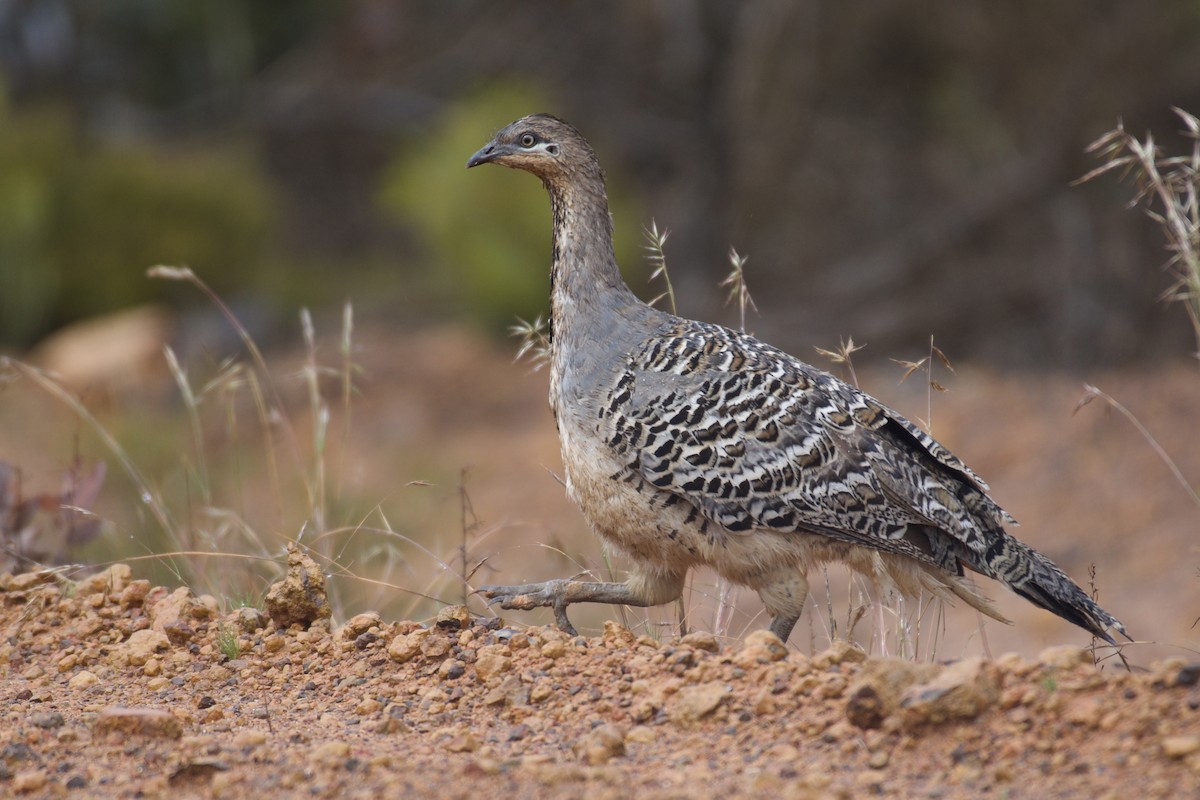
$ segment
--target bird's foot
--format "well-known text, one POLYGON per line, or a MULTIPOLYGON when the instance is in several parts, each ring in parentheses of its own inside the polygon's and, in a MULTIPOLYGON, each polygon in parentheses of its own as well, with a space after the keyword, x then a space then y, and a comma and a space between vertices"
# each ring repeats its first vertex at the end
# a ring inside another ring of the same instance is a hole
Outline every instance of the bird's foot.
POLYGON ((510 586, 483 586, 478 589, 478 593, 484 596, 490 605, 498 603, 502 609, 519 610, 529 610, 541 607, 553 608, 557 625, 562 630, 573 636, 578 633, 566 615, 566 608, 570 603, 565 597, 569 581, 559 579, 541 583, 510 586))

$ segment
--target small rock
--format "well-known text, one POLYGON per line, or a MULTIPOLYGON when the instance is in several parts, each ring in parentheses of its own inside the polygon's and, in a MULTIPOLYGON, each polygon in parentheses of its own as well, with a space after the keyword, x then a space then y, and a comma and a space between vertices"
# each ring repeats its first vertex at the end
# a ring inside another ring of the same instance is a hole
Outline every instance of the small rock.
POLYGON ((110 735, 139 735, 148 737, 178 739, 182 734, 182 726, 180 720, 174 715, 165 711, 153 709, 110 707, 102 711, 93 725, 93 734, 98 738, 110 735))
POLYGON ((198 620, 214 619, 221 614, 221 604, 214 596, 207 594, 196 597, 197 602, 195 607, 191 611, 193 617, 198 620))
POLYGON ((481 744, 477 738, 470 732, 458 734, 446 744, 446 749, 453 753, 472 752, 478 750, 481 744))
POLYGON ((237 733, 232 739, 232 743, 235 748, 242 750, 246 750, 261 746, 266 743, 267 739, 266 733, 255 730, 245 730, 237 733))
POLYGON ((625 738, 627 742, 632 742, 638 744, 650 744, 658 740, 658 736, 652 728, 644 725, 638 725, 629 731, 625 738))
POLYGON ((75 597, 85 597, 97 594, 120 594, 130 582, 132 573, 131 567, 126 564, 113 564, 108 568, 75 584, 75 597))
POLYGON ((61 713, 55 712, 39 713, 31 715, 28 719, 30 724, 43 729, 53 729, 61 727, 64 723, 64 719, 61 713))
POLYGON ((444 633, 439 632, 430 634, 422 639, 420 646, 422 654, 426 659, 433 660, 444 658, 449 654, 451 647, 451 643, 444 633))
POLYGON ((567 652, 565 643, 559 639, 545 643, 541 649, 541 656, 552 659, 557 659, 563 657, 567 652))
POLYGON ((880 770, 884 768, 888 765, 890 758, 888 751, 881 749, 871 753, 868 759, 868 765, 871 769, 880 770))
POLYGON ((40 791, 47 785, 48 778, 45 772, 40 770, 30 770, 16 773, 12 779, 11 787, 15 794, 23 794, 40 791))
POLYGON ((161 663, 158 658, 150 657, 145 663, 143 667, 143 675, 150 677, 154 677, 160 674, 161 670, 161 663))
POLYGON ((1200 680, 1200 663, 1192 663, 1180 668, 1176 676, 1175 685, 1181 687, 1188 687, 1195 686, 1200 680))
POLYGON ((773 633, 767 630, 758 630, 752 632, 745 637, 742 649, 734 655, 734 662, 744 668, 748 668, 756 664, 769 663, 784 659, 787 655, 786 645, 773 633))
POLYGON ((421 643, 431 632, 427 629, 419 629, 410 633, 397 635, 388 646, 388 654, 391 659, 400 663, 404 663, 412 659, 421 653, 421 643))
POLYGON ((355 706, 355 713, 359 715, 366 716, 378 713, 383 708, 382 703, 373 698, 364 698, 355 706))
POLYGON ((121 591, 118 601, 122 608, 128 608, 137 606, 141 606, 144 602, 151 588, 150 581, 142 579, 132 581, 121 591))
POLYGON ((697 631, 688 634, 682 637, 681 644, 700 650, 716 653, 720 651, 720 642, 713 633, 697 631))
POLYGON ((865 684, 858 687, 852 691, 847 704, 847 717, 850 722, 858 727, 866 730, 880 728, 893 709, 884 699, 875 685, 865 684))
POLYGON ((1070 703, 1062 714, 1062 719, 1071 724, 1093 729, 1098 728, 1108 706, 1107 701, 1099 698, 1083 698, 1070 703))
POLYGON ((1094 665, 1093 657, 1087 650, 1073 645, 1060 645, 1046 648, 1038 654, 1037 662, 1043 666, 1058 669, 1070 669, 1083 664, 1094 665))
POLYGON ((458 678, 465 674, 465 663, 460 660, 452 658, 448 658, 439 665, 438 672, 439 677, 446 680, 453 680, 458 678))
POLYGON ((678 693, 678 697, 670 713, 672 717, 678 721, 687 722, 694 722, 712 713, 729 694, 729 687, 719 683, 708 683, 702 685, 684 688, 678 693))
POLYGON ((625 755, 625 731, 619 726, 611 723, 607 723, 598 726, 588 733, 576 746, 576 753, 585 764, 596 766, 605 764, 613 758, 625 755))
POLYGON ((187 625, 187 620, 194 618, 192 611, 200 604, 188 587, 180 587, 169 594, 164 596, 148 605, 147 612, 151 625, 155 630, 166 633, 168 628, 178 624, 187 625))
POLYGON ((487 682, 493 677, 501 674, 510 670, 512 666, 512 658, 499 653, 489 652, 481 652, 476 659, 475 668, 477 679, 482 682, 487 682))
POLYGON ((504 705, 508 707, 521 707, 530 705, 531 690, 529 686, 523 683, 519 676, 513 675, 507 677, 484 695, 483 701, 485 705, 504 705))
POLYGON ((612 620, 604 621, 603 640, 606 646, 611 648, 616 647, 626 647, 633 646, 637 640, 633 633, 627 628, 619 623, 612 620))
POLYGON ((904 691, 900 704, 903 726, 909 729, 926 724, 935 724, 954 719, 971 719, 997 703, 999 697, 1000 677, 998 668, 992 663, 977 657, 955 662, 947 667, 931 681, 910 687, 904 691))
POLYGON ((161 630, 168 638, 173 645, 178 646, 182 646, 186 644, 194 638, 196 634, 195 629, 185 620, 177 619, 162 626, 161 630))
POLYGON ((464 605, 450 605, 442 608, 437 614, 435 623, 437 627, 453 631, 469 628, 471 624, 471 616, 469 611, 464 605))
POLYGON ((122 662, 131 666, 143 666, 158 652, 170 649, 170 642, 167 636, 160 631, 149 628, 133 632, 120 649, 114 652, 118 662, 122 662))
POLYGON ((834 640, 827 649, 813 656, 812 661, 813 667, 819 670, 825 670, 832 666, 839 665, 843 663, 860 663, 867 660, 867 653, 861 648, 844 640, 834 640))
POLYGON ((348 620, 344 626, 341 632, 344 637, 349 639, 353 639, 365 633, 373 627, 378 627, 382 625, 381 616, 375 612, 366 612, 357 615, 348 620))
POLYGON ((96 684, 99 679, 95 674, 87 670, 83 670, 72 676, 68 681, 68 686, 73 689, 80 690, 88 688, 96 684))
POLYGON ((1200 750, 1200 736, 1188 735, 1168 736, 1162 739, 1161 744, 1164 755, 1176 759, 1182 759, 1200 750))
POLYGON ((327 764, 340 763, 346 759, 350 754, 351 748, 347 742, 337 741, 329 741, 317 746, 312 749, 310 759, 316 762, 327 764))
POLYGON ((188 759, 180 763, 168 778, 168 782, 172 784, 182 781, 207 779, 210 793, 214 797, 222 797, 227 796, 227 786, 219 774, 229 769, 228 763, 218 758, 206 757, 188 759))
POLYGON ((904 690, 915 683, 931 680, 938 671, 937 666, 898 659, 880 659, 868 661, 848 689, 847 720, 857 727, 867 730, 879 728, 887 718, 898 711, 904 690))
POLYGON ((233 623, 239 628, 246 633, 254 633, 265 627, 268 621, 266 614, 256 608, 250 607, 243 607, 238 609, 231 615, 233 623))
POLYGON ((285 578, 271 586, 264 600, 267 612, 279 628, 284 629, 296 624, 308 629, 315 621, 331 617, 331 610, 327 599, 325 578, 316 562, 294 543, 289 543, 287 553, 288 572, 285 578))

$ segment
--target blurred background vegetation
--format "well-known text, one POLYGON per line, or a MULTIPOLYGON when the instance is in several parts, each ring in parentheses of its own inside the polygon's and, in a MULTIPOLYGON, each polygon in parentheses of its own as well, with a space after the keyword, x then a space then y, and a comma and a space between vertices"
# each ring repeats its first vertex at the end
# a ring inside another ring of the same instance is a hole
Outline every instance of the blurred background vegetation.
POLYGON ((500 175, 465 176, 462 161, 492 130, 533 109, 551 110, 576 122, 596 141, 617 192, 618 235, 627 268, 637 268, 641 226, 652 216, 674 232, 669 250, 682 307, 699 316, 721 317, 715 283, 730 243, 750 255, 761 293, 757 331, 787 346, 853 333, 879 356, 933 333, 963 357, 1024 366, 1069 368, 1150 358, 1186 340, 1186 322, 1157 308, 1157 288, 1142 278, 1157 235, 1138 215, 1121 212, 1128 193, 1113 182, 1073 188, 1069 183, 1092 166, 1081 150, 1120 116, 1132 131, 1176 129, 1167 106, 1200 107, 1200 1, 1180 0, 1147 5, 1066 0, 993 4, 900 0, 863 4, 670 0, 567 5, 550 12, 539 2, 298 2, 266 5, 238 0, 11 0, 0 9, 0 348, 23 349, 66 322, 152 299, 181 304, 173 287, 145 282, 142 270, 153 263, 188 263, 213 286, 264 312, 361 296, 360 312, 413 322, 465 314, 499 336, 512 315, 532 316, 545 306, 547 211, 535 185, 500 175))
MULTIPOLYGON (((550 560, 542 578, 602 563, 594 542, 550 475, 556 447, 542 389, 515 376, 505 335, 516 314, 529 320, 546 311, 551 214, 537 182, 501 169, 465 171, 465 160, 497 129, 527 112, 549 111, 574 122, 594 143, 609 174, 619 257, 635 290, 650 298, 642 230, 652 220, 673 232, 665 250, 681 314, 737 324, 719 289, 730 245, 750 258, 747 274, 758 309, 746 327, 803 358, 848 336, 870 343, 859 364, 928 355, 931 334, 957 364, 1005 371, 1019 386, 979 392, 976 408, 1008 397, 986 422, 962 423, 956 447, 1022 401, 1055 414, 1036 430, 1054 431, 1071 406, 1078 376, 1178 363, 1194 348, 1186 314, 1164 307, 1163 240, 1154 225, 1126 207, 1135 190, 1113 178, 1072 185, 1097 164, 1083 149, 1120 119, 1134 134, 1151 129, 1167 151, 1185 151, 1171 106, 1200 111, 1200 0, 1129 3, 1074 0, 831 2, 827 0, 616 0, 607 4, 464 0, 292 0, 0 0, 0 352, 53 364, 47 342, 65 327, 137 307, 157 373, 152 389, 124 381, 142 366, 99 364, 100 328, 88 329, 84 358, 107 385, 84 399, 142 477, 132 476, 85 418, 30 381, 21 395, 0 376, 0 450, 38 490, 70 503, 74 458, 109 461, 108 484, 97 505, 109 535, 91 560, 196 548, 278 555, 282 541, 305 532, 350 569, 446 597, 462 588, 436 575, 470 571, 458 539, 473 539, 471 563, 508 543, 524 549, 507 566, 550 560), (146 279, 152 264, 187 265, 227 302, 269 358, 256 365, 214 304, 187 282, 146 279), (320 339, 303 345, 296 310, 311 307, 320 339), (164 342, 180 359, 172 376, 162 357, 164 342), (437 557, 417 565, 413 541, 437 557)), ((1066 542, 1084 542, 1100 522, 1056 517, 1088 503, 1030 472, 1025 483, 1057 490, 1029 502, 1066 542)), ((967 459, 1017 480, 1054 437, 1030 434, 1014 452, 977 447, 967 459)), ((1173 541, 1194 535, 1194 511, 1167 489, 1173 541)), ((915 379, 899 389, 901 410, 932 409, 915 379)), ((231 588, 230 572, 209 574, 227 595, 252 594, 262 571, 231 588)), ((1101 546, 1095 540, 1062 562, 1078 577, 1101 546)), ((1083 449, 1078 457, 1105 475, 1112 462, 1083 449)), ((1037 462, 1051 470, 1065 444, 1037 462)), ((1102 435, 1069 439, 1099 448, 1102 435)))

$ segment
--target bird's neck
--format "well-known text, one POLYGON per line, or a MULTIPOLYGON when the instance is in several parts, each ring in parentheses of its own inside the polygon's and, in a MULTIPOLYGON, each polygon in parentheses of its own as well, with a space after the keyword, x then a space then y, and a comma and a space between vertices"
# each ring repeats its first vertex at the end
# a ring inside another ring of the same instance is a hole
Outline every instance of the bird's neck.
POLYGON ((639 302, 622 279, 614 254, 612 221, 602 179, 562 185, 547 181, 546 186, 550 194, 554 223, 553 256, 551 270, 551 327, 552 343, 555 349, 572 348, 605 335, 604 327, 621 315, 612 312, 639 302))

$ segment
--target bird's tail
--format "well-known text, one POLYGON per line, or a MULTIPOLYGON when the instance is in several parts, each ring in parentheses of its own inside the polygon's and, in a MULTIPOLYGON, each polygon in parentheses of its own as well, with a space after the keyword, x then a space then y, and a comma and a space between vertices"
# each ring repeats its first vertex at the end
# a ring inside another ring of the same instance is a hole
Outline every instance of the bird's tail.
POLYGON ((1000 532, 995 541, 984 553, 970 552, 967 566, 1010 587, 1013 591, 1033 603, 1088 631, 1111 644, 1116 644, 1108 631, 1115 630, 1130 639, 1124 625, 1101 607, 1057 566, 1044 555, 1006 533, 1000 532))

